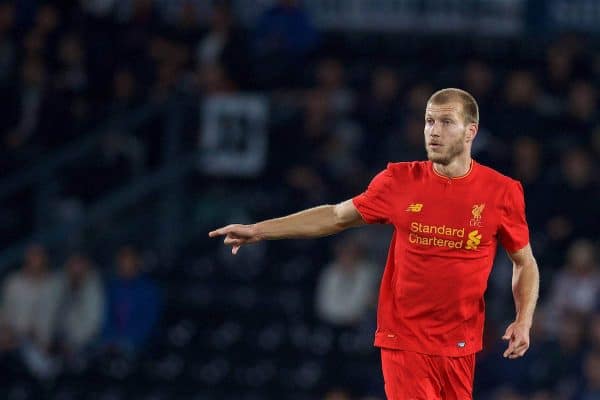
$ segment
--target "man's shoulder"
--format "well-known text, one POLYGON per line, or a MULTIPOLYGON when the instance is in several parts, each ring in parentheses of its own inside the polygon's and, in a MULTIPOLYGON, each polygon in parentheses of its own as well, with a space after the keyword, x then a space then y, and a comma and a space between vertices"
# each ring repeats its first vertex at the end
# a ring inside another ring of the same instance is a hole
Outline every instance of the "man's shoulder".
POLYGON ((410 161, 408 162, 392 162, 388 163, 386 170, 394 176, 399 177, 403 177, 407 176, 418 177, 425 175, 430 167, 430 163, 427 161, 410 161))
POLYGON ((18 270, 11 273, 5 278, 4 285, 7 288, 12 288, 18 286, 22 286, 26 285, 27 281, 22 271, 18 270))
POLYGON ((504 186, 506 185, 511 186, 516 184, 520 184, 518 181, 500 172, 488 166, 478 163, 478 167, 480 174, 484 178, 486 182, 504 186))

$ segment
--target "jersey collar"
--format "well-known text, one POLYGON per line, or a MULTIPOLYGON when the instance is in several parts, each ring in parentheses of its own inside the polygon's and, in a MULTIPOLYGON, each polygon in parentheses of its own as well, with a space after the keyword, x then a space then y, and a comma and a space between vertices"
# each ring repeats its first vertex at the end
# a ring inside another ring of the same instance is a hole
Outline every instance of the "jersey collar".
POLYGON ((472 158, 471 161, 468 171, 463 175, 456 177, 448 177, 441 174, 436 171, 435 169, 432 161, 429 161, 430 165, 430 169, 433 173, 436 176, 446 181, 454 182, 458 183, 459 182, 464 182, 468 180, 473 174, 473 171, 475 167, 476 163, 472 158))

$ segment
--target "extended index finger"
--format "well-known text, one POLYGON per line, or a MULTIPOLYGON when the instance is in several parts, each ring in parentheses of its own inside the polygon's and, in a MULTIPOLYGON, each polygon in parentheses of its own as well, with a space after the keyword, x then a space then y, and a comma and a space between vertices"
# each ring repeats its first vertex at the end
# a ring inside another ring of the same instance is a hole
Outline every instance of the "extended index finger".
POLYGON ((223 227, 209 232, 209 237, 215 237, 225 235, 229 232, 229 228, 232 226, 230 225, 223 227))

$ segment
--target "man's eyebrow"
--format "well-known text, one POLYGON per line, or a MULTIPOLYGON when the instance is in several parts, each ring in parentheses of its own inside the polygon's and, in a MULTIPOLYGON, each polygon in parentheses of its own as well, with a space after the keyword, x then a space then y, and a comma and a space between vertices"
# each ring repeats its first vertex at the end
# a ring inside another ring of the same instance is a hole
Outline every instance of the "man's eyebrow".
MULTIPOLYGON (((455 116, 453 114, 445 113, 444 114, 438 115, 437 118, 454 118, 455 116)), ((429 112, 426 112, 426 117, 430 117, 433 115, 429 112)))

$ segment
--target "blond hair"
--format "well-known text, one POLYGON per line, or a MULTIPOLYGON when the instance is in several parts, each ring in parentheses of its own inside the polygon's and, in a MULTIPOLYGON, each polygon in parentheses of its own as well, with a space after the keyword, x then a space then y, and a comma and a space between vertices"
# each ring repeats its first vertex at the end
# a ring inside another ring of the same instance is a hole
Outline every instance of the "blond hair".
POLYGON ((469 93, 461 89, 455 88, 445 88, 435 92, 428 100, 427 105, 433 104, 438 105, 446 104, 450 102, 457 101, 461 103, 463 107, 462 112, 465 122, 479 124, 479 107, 474 97, 469 93))

